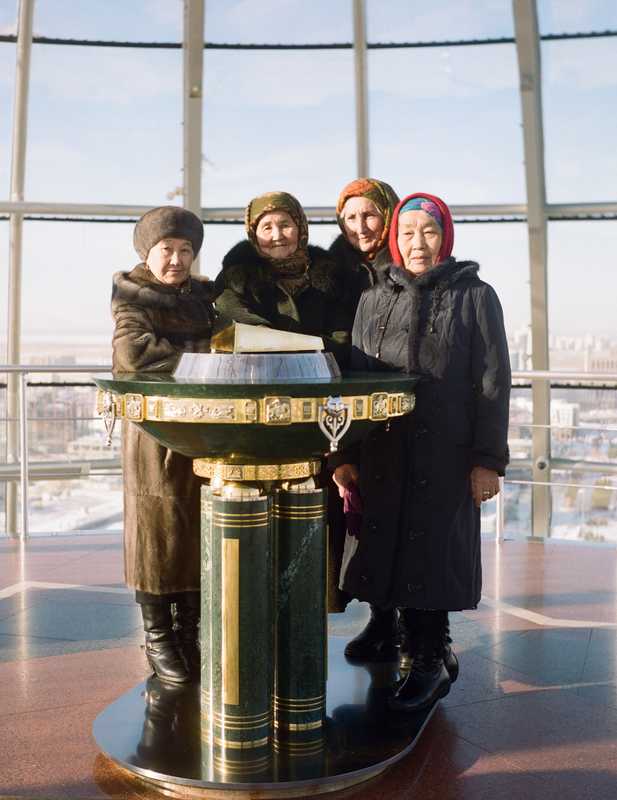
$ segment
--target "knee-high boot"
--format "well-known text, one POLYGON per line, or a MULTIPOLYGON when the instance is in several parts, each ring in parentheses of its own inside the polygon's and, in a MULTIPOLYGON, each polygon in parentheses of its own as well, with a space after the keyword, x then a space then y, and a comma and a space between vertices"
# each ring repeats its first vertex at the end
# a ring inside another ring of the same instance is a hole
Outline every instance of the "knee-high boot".
POLYGON ((409 712, 414 712, 429 708, 439 699, 447 695, 450 689, 451 680, 443 660, 443 645, 447 628, 447 612, 403 609, 403 617, 409 624, 416 623, 418 632, 416 649, 409 673, 389 704, 393 710, 409 712))
POLYGON ((173 627, 171 605, 170 601, 159 602, 155 603, 141 603, 141 609, 145 634, 145 651, 148 662, 157 677, 162 681, 173 683, 185 683, 190 680, 189 673, 181 652, 173 627))
POLYGON ((180 647, 189 672, 192 677, 199 677, 201 668, 200 633, 200 606, 201 600, 199 592, 184 592, 176 595, 174 619, 174 626, 180 647))
POLYGON ((398 632, 398 614, 396 608, 382 609, 370 604, 370 618, 364 629, 346 645, 344 653, 348 658, 360 661, 385 661, 397 658, 398 632))

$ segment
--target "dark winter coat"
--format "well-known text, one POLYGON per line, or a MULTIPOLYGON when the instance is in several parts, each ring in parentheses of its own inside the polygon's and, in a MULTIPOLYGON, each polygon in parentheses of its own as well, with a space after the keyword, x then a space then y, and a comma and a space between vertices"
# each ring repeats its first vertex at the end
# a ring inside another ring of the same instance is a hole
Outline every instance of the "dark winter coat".
MULTIPOLYGON (((352 327, 358 298, 345 294, 344 270, 324 249, 308 245, 310 265, 308 271, 309 285, 292 299, 277 283, 267 260, 261 257, 250 241, 246 240, 234 246, 224 258, 222 270, 216 279, 216 289, 221 293, 217 300, 217 309, 235 321, 258 325, 267 325, 276 329, 321 336, 327 349, 333 352, 341 368, 348 366, 352 327)), ((330 612, 343 611, 348 600, 338 588, 338 582, 344 539, 344 521, 341 502, 335 492, 328 492, 329 551, 328 588, 328 608, 330 612)), ((330 484, 330 476, 325 474, 321 482, 326 485, 330 484)))
POLYGON ((390 258, 387 246, 380 250, 372 261, 365 260, 361 252, 352 246, 342 233, 331 244, 328 251, 330 255, 340 268, 343 291, 343 301, 346 308, 352 309, 352 323, 363 291, 374 285, 377 279, 377 273, 389 265, 390 258))
POLYGON ((345 575, 344 589, 354 596, 384 606, 455 610, 475 608, 481 596, 480 513, 473 503, 470 487, 470 471, 476 464, 503 474, 508 461, 507 436, 511 374, 501 306, 493 289, 478 278, 478 264, 449 259, 416 279, 402 268, 392 267, 381 273, 377 284, 362 296, 353 330, 352 366, 357 369, 398 369, 424 376, 416 391, 416 407, 412 415, 391 422, 368 437, 360 457, 360 488, 364 504, 364 520, 358 548, 345 575))
POLYGON ((260 255, 250 241, 244 240, 235 245, 223 259, 223 267, 216 279, 216 289, 220 294, 216 301, 217 309, 226 316, 238 322, 257 325, 266 325, 276 329, 323 337, 326 349, 334 353, 340 364, 344 365, 348 362, 353 318, 355 309, 345 307, 342 302, 343 285, 340 270, 324 249, 308 245, 309 263, 307 287, 292 297, 278 284, 267 260, 260 255))
MULTIPOLYGON (((122 451, 124 482, 124 535, 125 579, 130 587, 153 594, 200 590, 200 482, 193 472, 191 459, 163 447, 132 423, 123 422, 122 451)), ((180 288, 159 283, 143 265, 138 265, 129 273, 121 272, 114 274, 112 296, 112 313, 115 324, 113 339, 113 372, 172 372, 183 351, 200 352, 208 351, 215 315, 212 303, 215 294, 213 282, 193 277, 180 288)))
MULTIPOLYGON (((342 307, 349 310, 349 324, 351 328, 362 293, 375 284, 378 272, 389 264, 390 257, 387 246, 377 253, 373 261, 366 261, 361 252, 354 248, 342 233, 331 243, 328 253, 337 265, 339 269, 342 303, 342 307)), ((351 598, 339 589, 339 576, 343 558, 346 527, 342 501, 328 475, 329 492, 328 497, 328 577, 329 611, 343 611, 351 598)))

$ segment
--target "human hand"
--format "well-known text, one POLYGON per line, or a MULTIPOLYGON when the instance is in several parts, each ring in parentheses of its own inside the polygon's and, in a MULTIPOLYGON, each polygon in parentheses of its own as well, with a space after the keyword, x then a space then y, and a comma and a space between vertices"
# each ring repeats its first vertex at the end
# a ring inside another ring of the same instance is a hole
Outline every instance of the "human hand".
POLYGON ((335 468, 333 475, 333 480, 337 486, 340 497, 344 497, 344 491, 350 484, 357 483, 359 479, 359 472, 356 466, 352 464, 342 464, 335 468))
POLYGON ((477 466, 472 469, 470 478, 472 494, 475 505, 480 509, 481 503, 486 501, 498 494, 500 488, 499 479, 497 472, 480 466, 477 466))

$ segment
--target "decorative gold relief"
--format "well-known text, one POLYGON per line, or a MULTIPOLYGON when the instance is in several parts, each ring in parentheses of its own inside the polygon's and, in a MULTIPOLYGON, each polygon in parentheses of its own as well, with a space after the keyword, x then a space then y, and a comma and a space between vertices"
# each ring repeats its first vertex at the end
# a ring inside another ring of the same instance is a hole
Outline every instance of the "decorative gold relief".
POLYGON ((388 419, 389 413, 389 394, 380 392, 378 393, 373 393, 370 397, 370 419, 374 421, 379 421, 388 419))
POLYGON ((291 397, 265 397, 263 401, 264 407, 264 411, 263 420, 265 424, 284 425, 292 423, 292 401, 291 397))
POLYGON ((131 421, 140 422, 144 420, 144 397, 140 394, 126 394, 124 397, 124 410, 125 418, 131 421))
POLYGON ((193 460, 193 469, 196 475, 209 479, 216 478, 225 481, 274 481, 299 479, 317 475, 321 470, 321 463, 317 460, 299 462, 275 464, 226 464, 214 459, 201 458, 193 460))
POLYGON ((258 406, 257 401, 253 400, 245 400, 244 403, 244 413, 246 422, 256 422, 258 419, 258 406))
POLYGON ((415 407, 415 394, 401 393, 399 403, 399 413, 403 415, 407 414, 413 411, 415 407))
MULTIPOLYGON (((237 398, 218 399, 153 396, 146 397, 140 394, 117 394, 99 389, 96 404, 97 413, 102 414, 113 404, 116 416, 137 422, 144 421, 222 424, 254 424, 281 425, 317 423, 320 415, 320 408, 326 407, 332 398, 324 397, 306 398, 276 397, 270 396, 259 399, 237 398)), ((410 413, 415 405, 414 393, 394 393, 381 392, 370 395, 336 397, 340 404, 350 409, 350 419, 380 421, 410 413)))

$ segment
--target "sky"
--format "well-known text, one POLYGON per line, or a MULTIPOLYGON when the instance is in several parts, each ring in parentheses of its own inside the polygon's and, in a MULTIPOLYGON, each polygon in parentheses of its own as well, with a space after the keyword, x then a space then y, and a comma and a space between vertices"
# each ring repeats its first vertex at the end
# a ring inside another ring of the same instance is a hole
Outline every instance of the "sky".
MULTIPOLYGON (((180 51, 69 47, 34 45, 29 103, 26 200, 161 205, 182 182, 182 63, 180 51)), ((368 60, 370 172, 404 193, 421 190, 437 194, 452 203, 525 203, 523 150, 516 50, 512 43, 477 47, 448 47, 370 51, 368 60)), ((293 192, 306 205, 333 206, 340 190, 355 174, 353 59, 351 51, 255 52, 209 50, 204 61, 203 206, 243 206, 256 194, 277 188, 293 192)), ((617 38, 542 43, 545 156, 548 202, 616 201, 617 193, 617 38)), ((23 335, 111 334, 109 307, 111 275, 136 264, 130 224, 27 222, 24 237, 23 335)), ((615 333, 614 303, 617 287, 614 265, 617 222, 553 222, 549 224, 549 324, 552 334, 615 333)), ((332 42, 352 40, 351 0, 206 0, 205 36, 209 42, 332 42)), ((181 0, 36 0, 34 28, 37 35, 126 40, 180 41, 182 25, 181 0)), ((405 0, 367 0, 368 41, 422 41, 514 35, 510 0, 447 0, 431 4, 405 0)), ((528 250, 525 224, 457 225, 454 255, 480 261, 482 274, 499 292, 510 331, 529 324, 528 250)), ((612 0, 541 0, 538 5, 542 33, 617 29, 617 3, 612 0)), ((0 42, 0 197, 8 199, 15 46, 0 42)), ((201 269, 214 278, 225 251, 244 235, 241 226, 207 226, 201 269)), ((8 223, 0 221, 0 340, 6 328, 8 223)), ((16 0, 0 0, 0 33, 15 32, 16 0)), ((311 241, 327 246, 339 230, 331 226, 311 226, 311 241)))

